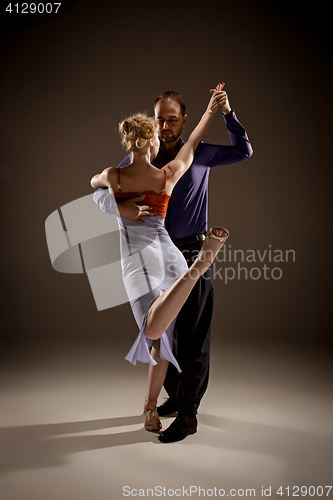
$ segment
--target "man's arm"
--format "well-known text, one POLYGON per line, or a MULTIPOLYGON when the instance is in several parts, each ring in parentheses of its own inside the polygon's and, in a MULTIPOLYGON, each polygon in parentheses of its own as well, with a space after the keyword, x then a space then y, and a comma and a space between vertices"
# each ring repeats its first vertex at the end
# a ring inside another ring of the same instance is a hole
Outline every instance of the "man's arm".
MULTIPOLYGON (((93 198, 95 202, 99 207, 103 211, 112 215, 119 215, 117 206, 117 202, 115 198, 109 191, 107 187, 97 187, 94 193, 93 198)), ((118 166, 119 169, 130 164, 131 162, 131 153, 124 158, 124 159, 118 166)))
MULTIPOLYGON (((144 205, 138 206, 137 201, 142 201, 145 197, 144 195, 119 202, 117 202, 116 198, 111 194, 107 188, 101 187, 97 187, 92 198, 101 210, 112 215, 121 216, 125 217, 131 220, 136 220, 137 222, 144 223, 142 219, 151 217, 151 212, 150 214, 151 207, 144 205)), ((131 153, 119 164, 118 168, 125 167, 131 163, 131 153)))
MULTIPOLYGON (((211 167, 229 164, 239 162, 251 157, 253 150, 244 128, 237 118, 230 105, 227 93, 223 90, 217 100, 219 106, 223 114, 226 126, 229 134, 231 146, 222 146, 206 145, 205 152, 208 157, 208 161, 206 164, 211 167)), ((211 89, 211 93, 213 93, 215 89, 211 89)))
POLYGON ((112 215, 119 215, 119 213, 117 207, 117 202, 114 196, 110 194, 109 190, 106 188, 96 188, 93 195, 93 199, 97 205, 98 205, 101 210, 112 215))
POLYGON ((204 135, 208 128, 213 116, 214 116, 218 109, 217 100, 222 91, 218 90, 222 84, 219 84, 214 91, 206 109, 199 122, 190 135, 187 141, 179 151, 173 160, 163 167, 167 171, 169 185, 173 187, 192 164, 194 157, 195 151, 201 139, 204 135))
POLYGON ((253 153, 253 150, 245 130, 241 123, 238 120, 234 111, 224 115, 225 123, 229 134, 231 146, 219 145, 215 145, 204 143, 199 144, 196 154, 200 163, 199 157, 203 154, 203 164, 212 167, 226 165, 236 163, 247 159, 251 157, 253 153))

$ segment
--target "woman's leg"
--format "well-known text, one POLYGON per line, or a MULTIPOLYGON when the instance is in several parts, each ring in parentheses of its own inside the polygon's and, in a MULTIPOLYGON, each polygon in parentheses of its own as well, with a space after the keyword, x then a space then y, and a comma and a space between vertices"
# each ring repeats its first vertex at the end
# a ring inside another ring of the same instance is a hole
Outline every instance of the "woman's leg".
POLYGON ((160 352, 160 340, 155 340, 151 352, 152 356, 157 363, 157 365, 151 365, 151 363, 149 367, 148 380, 148 386, 147 393, 144 406, 144 410, 154 410, 157 404, 157 400, 161 390, 165 377, 169 362, 166 360, 161 360, 159 352, 160 352))
MULTIPOLYGON (((223 245, 220 241, 212 238, 206 238, 196 261, 192 265, 173 285, 159 296, 150 309, 145 330, 146 337, 154 340, 159 339, 183 306, 195 284, 203 273, 204 274, 215 258, 216 255, 223 245)), ((219 237, 227 236, 229 234, 220 229, 215 235, 219 237)))

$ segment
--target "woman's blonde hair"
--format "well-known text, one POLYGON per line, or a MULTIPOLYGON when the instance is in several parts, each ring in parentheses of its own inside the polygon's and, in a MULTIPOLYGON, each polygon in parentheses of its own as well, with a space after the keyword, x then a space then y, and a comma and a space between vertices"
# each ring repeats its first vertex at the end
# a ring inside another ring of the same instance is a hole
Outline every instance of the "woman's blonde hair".
POLYGON ((152 139, 154 135, 158 130, 159 127, 158 122, 151 117, 149 117, 144 113, 138 113, 132 115, 129 117, 124 119, 119 125, 119 130, 122 140, 122 141, 128 151, 129 150, 142 149, 150 139, 152 139))

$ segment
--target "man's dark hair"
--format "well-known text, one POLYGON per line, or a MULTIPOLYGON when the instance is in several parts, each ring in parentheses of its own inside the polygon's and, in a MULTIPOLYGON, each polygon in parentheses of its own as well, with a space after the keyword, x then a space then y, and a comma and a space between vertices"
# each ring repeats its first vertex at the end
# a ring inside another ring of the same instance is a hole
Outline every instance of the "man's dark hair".
POLYGON ((186 105, 182 95, 180 93, 172 91, 167 91, 162 93, 157 96, 154 102, 154 109, 158 102, 168 100, 172 100, 178 102, 181 108, 182 115, 184 116, 186 112, 186 105))

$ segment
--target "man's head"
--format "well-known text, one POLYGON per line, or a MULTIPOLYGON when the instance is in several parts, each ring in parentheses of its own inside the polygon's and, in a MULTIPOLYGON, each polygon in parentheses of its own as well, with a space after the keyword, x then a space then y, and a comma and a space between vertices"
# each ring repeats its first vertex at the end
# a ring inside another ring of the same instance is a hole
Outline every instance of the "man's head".
POLYGON ((185 103, 181 94, 171 91, 166 91, 156 97, 154 104, 154 117, 159 123, 159 137, 163 143, 176 143, 181 135, 182 130, 186 123, 187 119, 185 103))

